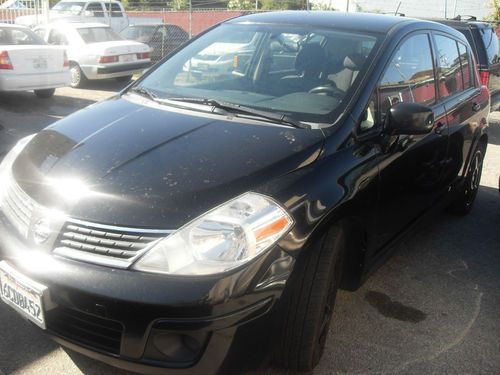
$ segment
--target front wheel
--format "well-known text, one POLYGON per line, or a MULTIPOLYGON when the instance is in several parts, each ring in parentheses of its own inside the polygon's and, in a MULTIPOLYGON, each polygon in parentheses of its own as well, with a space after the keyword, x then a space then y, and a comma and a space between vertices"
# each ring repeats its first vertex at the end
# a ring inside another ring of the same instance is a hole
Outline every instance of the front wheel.
POLYGON ((471 160, 468 171, 466 176, 464 185, 457 199, 453 202, 449 208, 449 212, 459 215, 465 215, 469 213, 477 195, 479 189, 482 172, 484 152, 480 147, 475 152, 471 160))
POLYGON ((345 248, 345 239, 344 232, 340 226, 334 226, 299 257, 291 281, 292 282, 290 295, 286 297, 287 301, 280 343, 275 354, 275 361, 278 366, 294 371, 311 371, 318 363, 323 353, 329 329, 335 302, 337 290, 341 279, 342 262, 345 248))
POLYGON ((42 89, 38 90, 34 90, 34 94, 39 98, 44 98, 42 99, 50 98, 54 95, 55 91, 55 89, 42 89))

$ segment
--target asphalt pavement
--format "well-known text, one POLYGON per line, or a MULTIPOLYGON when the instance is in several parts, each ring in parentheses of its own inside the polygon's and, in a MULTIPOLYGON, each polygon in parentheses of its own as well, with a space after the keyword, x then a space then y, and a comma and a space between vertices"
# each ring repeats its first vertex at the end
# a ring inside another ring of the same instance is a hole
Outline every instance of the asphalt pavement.
MULTIPOLYGON (((498 190, 498 180, 500 172, 500 113, 493 113, 490 128, 490 140, 485 160, 480 190, 473 211, 467 217, 456 217, 446 213, 436 215, 400 244, 394 256, 384 265, 355 293, 341 291, 338 295, 332 327, 323 359, 312 374, 500 374, 500 196, 498 190)), ((4 305, 0 305, 0 374, 49 374, 53 375, 94 374, 105 375, 126 373, 62 348, 4 305)), ((113 95, 123 86, 113 83, 97 83, 86 90, 58 89, 53 99, 41 100, 28 93, 12 94, 0 94, 0 156, 19 138, 37 131, 76 110, 113 95)), ((286 374, 283 370, 270 369, 263 372, 269 375, 286 374)))

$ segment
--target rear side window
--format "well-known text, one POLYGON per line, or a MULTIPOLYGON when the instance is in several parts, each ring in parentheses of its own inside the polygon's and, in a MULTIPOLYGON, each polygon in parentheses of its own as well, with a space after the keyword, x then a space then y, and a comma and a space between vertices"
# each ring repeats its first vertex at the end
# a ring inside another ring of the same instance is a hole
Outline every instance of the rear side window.
POLYGON ((402 43, 392 58, 381 80, 378 88, 380 108, 382 116, 393 105, 399 102, 414 102, 429 105, 435 103, 436 98, 433 62, 428 34, 420 34, 411 37, 402 43))
POLYGON ((455 40, 441 35, 436 35, 435 37, 438 63, 438 84, 441 97, 448 97, 463 90, 463 86, 462 73, 457 43, 455 40))
POLYGON ((39 45, 46 43, 34 33, 30 30, 25 29, 7 28, 0 28, 0 45, 39 45))
POLYGON ((462 69, 463 89, 467 89, 474 86, 474 79, 472 67, 471 57, 468 49, 463 43, 458 43, 460 57, 460 61, 462 69))
POLYGON ((479 33, 484 44, 488 61, 488 64, 494 64, 499 62, 499 44, 497 36, 493 28, 486 27, 479 29, 479 33))
POLYGON ((48 43, 54 45, 68 45, 68 43, 66 37, 62 33, 55 29, 50 32, 48 40, 48 43))
POLYGON ((86 9, 86 11, 91 12, 93 17, 104 17, 104 14, 102 6, 100 3, 89 3, 86 9))

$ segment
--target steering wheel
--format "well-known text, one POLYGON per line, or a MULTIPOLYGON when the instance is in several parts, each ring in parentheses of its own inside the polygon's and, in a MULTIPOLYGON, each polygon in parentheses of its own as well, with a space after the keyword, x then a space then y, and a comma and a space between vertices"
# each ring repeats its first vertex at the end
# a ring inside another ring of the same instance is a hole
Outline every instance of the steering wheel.
POLYGON ((334 86, 317 86, 308 92, 312 94, 325 95, 338 98, 339 99, 343 99, 345 93, 341 90, 334 86))

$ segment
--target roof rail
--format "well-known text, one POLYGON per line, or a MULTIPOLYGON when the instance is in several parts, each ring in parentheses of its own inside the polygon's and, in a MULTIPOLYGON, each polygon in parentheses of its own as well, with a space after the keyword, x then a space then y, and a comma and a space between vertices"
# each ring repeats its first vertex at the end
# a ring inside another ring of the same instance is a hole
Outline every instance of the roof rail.
POLYGON ((399 12, 393 13, 395 12, 385 12, 381 14, 387 15, 391 15, 403 17, 405 17, 407 16, 403 13, 399 12))
POLYGON ((453 20, 460 21, 464 20, 471 21, 477 21, 477 17, 472 15, 458 15, 455 17, 450 19, 453 20))

